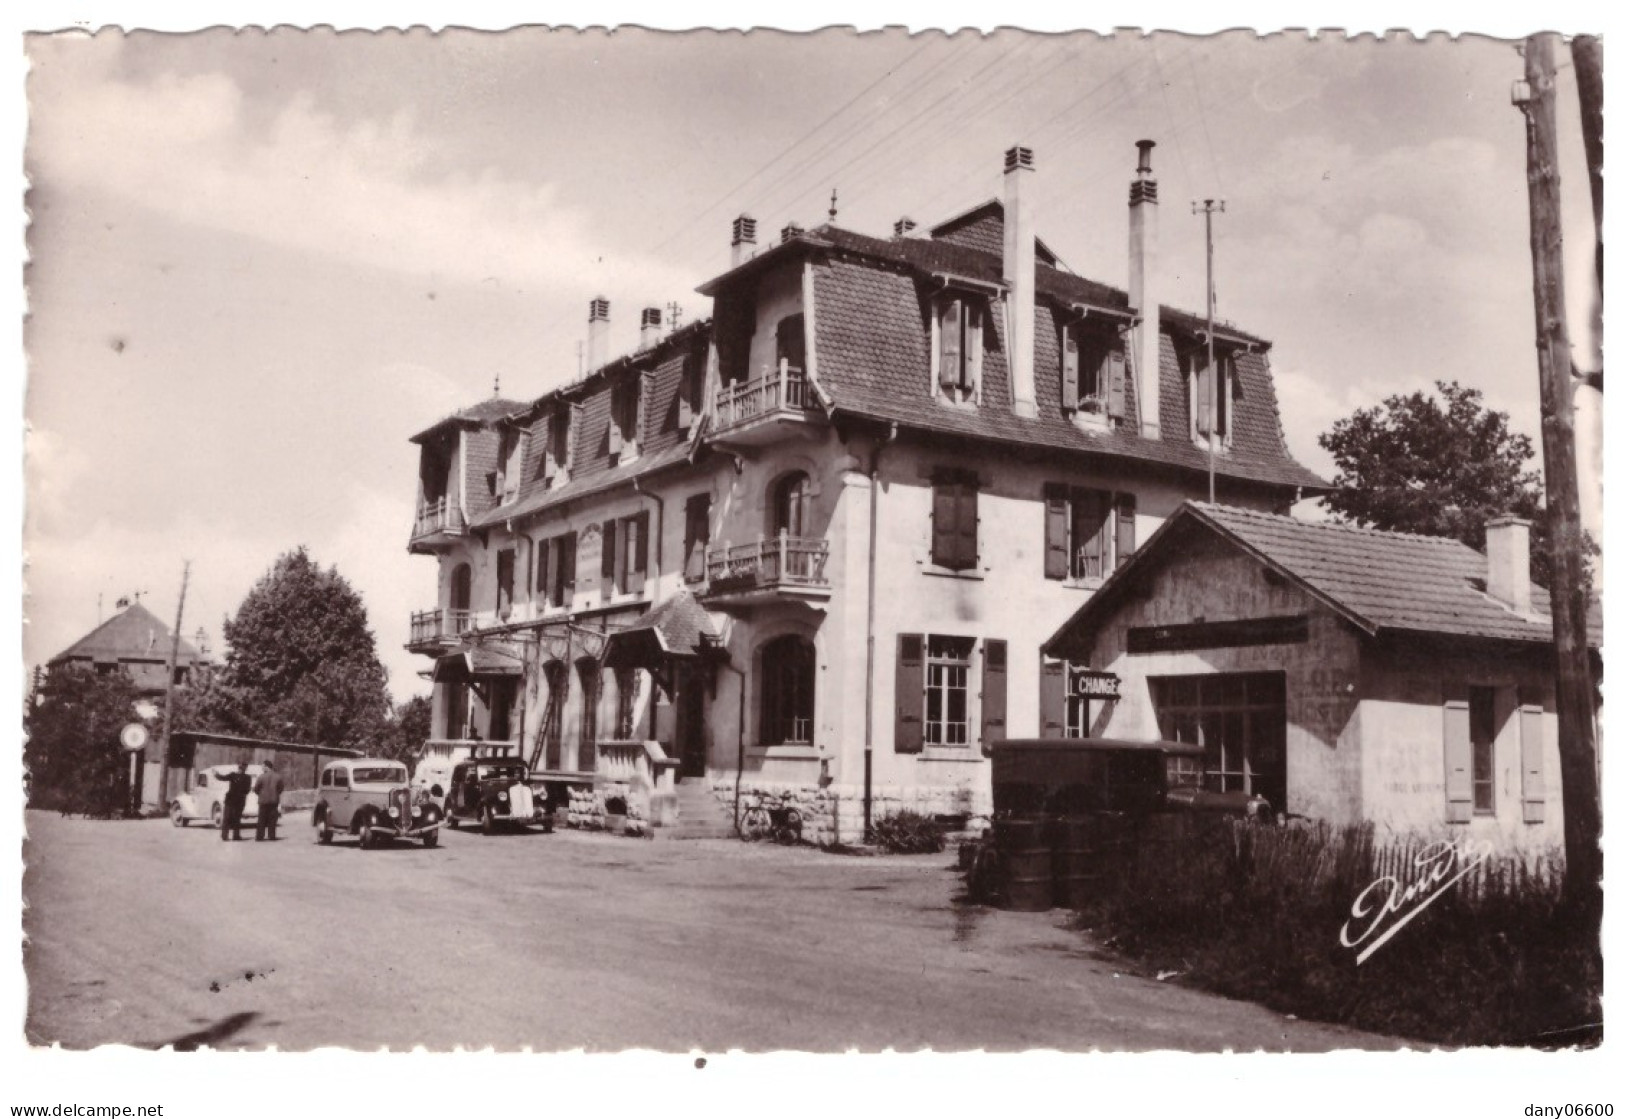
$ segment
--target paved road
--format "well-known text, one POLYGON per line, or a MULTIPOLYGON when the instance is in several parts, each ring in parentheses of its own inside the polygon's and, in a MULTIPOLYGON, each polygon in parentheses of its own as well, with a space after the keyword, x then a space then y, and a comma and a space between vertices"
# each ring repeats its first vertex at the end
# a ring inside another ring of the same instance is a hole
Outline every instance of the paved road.
POLYGON ((93 822, 29 812, 25 877, 29 1038, 36 1043, 311 1048, 316 1046, 621 1050, 1018 1049, 1321 1050, 1394 1047, 1388 1039, 1286 1018, 1264 1009, 1122 973, 1057 914, 1016 914, 958 905, 959 881, 948 856, 849 858, 727 841, 653 842, 575 833, 484 836, 450 832, 436 851, 406 844, 376 852, 314 845, 305 816, 292 817, 282 842, 225 844, 214 833, 151 822, 93 822))

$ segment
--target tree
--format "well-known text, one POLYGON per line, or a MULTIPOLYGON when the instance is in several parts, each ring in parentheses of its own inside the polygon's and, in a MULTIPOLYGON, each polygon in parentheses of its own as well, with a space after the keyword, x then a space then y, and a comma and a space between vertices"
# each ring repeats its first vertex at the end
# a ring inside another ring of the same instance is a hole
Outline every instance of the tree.
POLYGON ((398 704, 395 708, 382 742, 378 748, 380 755, 407 762, 415 761, 422 751, 431 734, 432 703, 427 697, 417 696, 398 704))
POLYGON ((1486 409, 1479 389, 1436 381, 1437 398, 1422 391, 1389 397, 1378 406, 1358 410, 1320 437, 1320 445, 1332 454, 1338 470, 1332 481, 1335 490, 1324 499, 1329 509, 1341 519, 1380 529, 1454 538, 1483 551, 1486 521, 1509 513, 1532 521, 1531 573, 1535 583, 1550 586, 1549 534, 1540 477, 1528 467, 1535 454, 1529 437, 1511 430, 1507 413, 1486 409))
POLYGON ((375 640, 361 598, 335 568, 321 569, 301 547, 280 557, 270 571, 255 585, 223 630, 229 649, 216 680, 203 698, 201 715, 216 729, 257 737, 369 750, 381 740, 391 711, 384 669, 377 656, 375 640))
POLYGON ((102 674, 87 666, 63 665, 51 670, 31 697, 24 721, 28 737, 24 750, 31 806, 102 816, 119 815, 129 803, 128 756, 121 748, 120 731, 128 723, 140 721, 135 711, 138 689, 123 671, 102 674))

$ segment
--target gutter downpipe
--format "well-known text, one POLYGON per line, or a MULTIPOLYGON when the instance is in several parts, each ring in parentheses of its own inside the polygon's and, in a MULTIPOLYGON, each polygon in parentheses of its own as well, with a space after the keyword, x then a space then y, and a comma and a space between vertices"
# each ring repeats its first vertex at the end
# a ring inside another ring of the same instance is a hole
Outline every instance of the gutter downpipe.
POLYGON ((898 425, 893 421, 885 437, 878 442, 871 453, 869 474, 870 490, 867 589, 865 710, 863 811, 864 841, 868 842, 872 826, 872 784, 876 598, 878 509, 878 465, 881 452, 897 439, 898 425))
POLYGON ((739 689, 737 728, 736 776, 733 800, 733 822, 736 835, 739 830, 742 777, 745 754, 743 729, 745 714, 745 672, 728 662, 721 662, 720 667, 735 674, 738 679, 739 689))

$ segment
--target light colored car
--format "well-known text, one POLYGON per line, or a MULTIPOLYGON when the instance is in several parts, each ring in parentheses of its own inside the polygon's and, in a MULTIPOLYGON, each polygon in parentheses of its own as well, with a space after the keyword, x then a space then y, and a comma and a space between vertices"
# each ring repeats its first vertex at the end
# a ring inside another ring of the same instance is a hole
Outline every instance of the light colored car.
MULTIPOLYGON (((239 768, 233 764, 222 764, 199 769, 192 774, 191 787, 177 795, 170 803, 169 814, 175 827, 184 827, 195 821, 205 821, 217 829, 223 821, 223 801, 228 789, 228 777, 239 768)), ((244 824, 256 823, 258 814, 258 797, 250 790, 245 803, 242 820, 244 824)), ((262 765, 252 764, 245 770, 251 780, 256 779, 263 773, 262 765)))
POLYGON ((451 785, 452 772, 458 763, 454 758, 436 756, 424 758, 418 761, 413 772, 412 785, 413 791, 444 810, 446 794, 451 785))
POLYGON ((319 843, 328 844, 338 832, 355 836, 364 850, 392 838, 420 839, 426 848, 436 846, 443 817, 440 808, 415 794, 409 785, 405 764, 387 759, 346 759, 330 763, 321 774, 311 818, 319 843))

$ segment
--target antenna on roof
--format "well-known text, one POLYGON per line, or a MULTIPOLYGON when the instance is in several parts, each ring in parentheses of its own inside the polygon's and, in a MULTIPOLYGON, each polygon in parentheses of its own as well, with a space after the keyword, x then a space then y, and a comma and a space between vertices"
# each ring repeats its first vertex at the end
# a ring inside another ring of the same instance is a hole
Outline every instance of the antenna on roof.
POLYGON ((830 223, 834 223, 837 217, 838 188, 832 188, 829 212, 830 223))
POLYGON ((666 307, 671 329, 674 333, 680 325, 683 308, 676 301, 670 301, 666 307))

